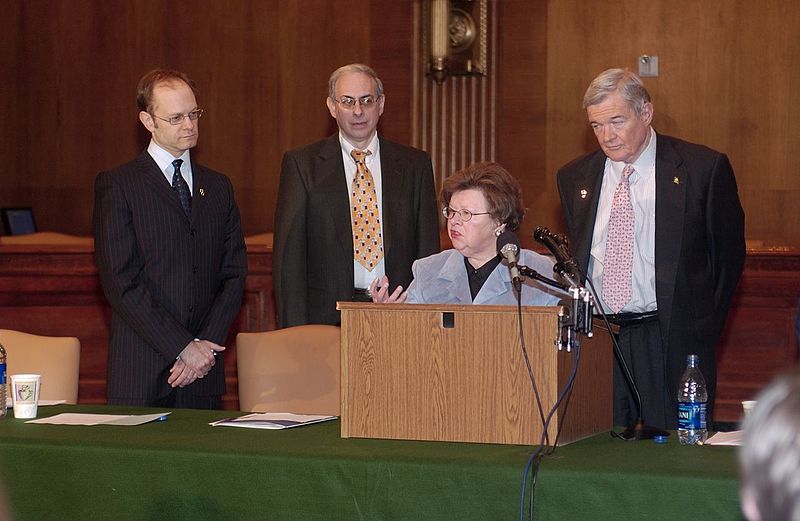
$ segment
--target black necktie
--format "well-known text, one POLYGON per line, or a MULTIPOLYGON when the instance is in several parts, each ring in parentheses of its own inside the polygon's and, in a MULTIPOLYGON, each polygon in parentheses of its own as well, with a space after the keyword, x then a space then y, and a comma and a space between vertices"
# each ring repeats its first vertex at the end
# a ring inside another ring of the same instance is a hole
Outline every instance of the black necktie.
POLYGON ((180 172, 180 167, 183 161, 182 159, 176 159, 171 163, 174 167, 174 171, 172 183, 172 187, 176 192, 179 198, 182 207, 186 215, 189 216, 191 212, 191 193, 187 184, 180 172))

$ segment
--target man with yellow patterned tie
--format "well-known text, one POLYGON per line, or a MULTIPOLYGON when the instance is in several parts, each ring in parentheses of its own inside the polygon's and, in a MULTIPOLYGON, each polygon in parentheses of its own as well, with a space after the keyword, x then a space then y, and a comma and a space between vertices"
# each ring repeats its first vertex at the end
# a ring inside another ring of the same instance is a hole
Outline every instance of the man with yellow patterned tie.
POLYGON ((337 301, 370 300, 367 289, 373 281, 387 275, 393 286, 407 287, 412 278, 411 267, 413 260, 439 252, 439 230, 432 168, 429 156, 425 152, 386 140, 378 135, 377 126, 385 104, 383 84, 371 67, 361 64, 349 64, 338 69, 330 76, 326 104, 339 129, 338 133, 318 142, 287 152, 283 158, 276 214, 273 256, 273 276, 279 327, 307 324, 339 324, 340 318, 335 306, 337 301))

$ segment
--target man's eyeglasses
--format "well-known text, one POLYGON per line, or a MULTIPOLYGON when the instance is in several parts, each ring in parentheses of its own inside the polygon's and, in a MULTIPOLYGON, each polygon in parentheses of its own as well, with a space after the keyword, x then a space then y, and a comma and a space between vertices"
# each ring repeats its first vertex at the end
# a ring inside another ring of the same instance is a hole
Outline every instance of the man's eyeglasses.
POLYGON ((334 102, 338 103, 343 108, 347 110, 353 110, 358 102, 363 110, 367 110, 374 107, 379 99, 372 95, 367 95, 359 98, 355 98, 348 96, 343 96, 338 99, 332 98, 334 102))
POLYGON ((201 117, 204 111, 202 108, 197 108, 185 114, 179 114, 173 115, 167 118, 160 117, 155 115, 156 114, 151 114, 153 117, 167 122, 171 125, 178 125, 182 123, 187 116, 191 121, 194 121, 201 117))
POLYGON ((457 214, 462 222, 467 222, 471 220, 474 215, 487 215, 492 212, 472 212, 466 209, 456 210, 446 206, 442 208, 442 215, 448 220, 452 220, 457 214))

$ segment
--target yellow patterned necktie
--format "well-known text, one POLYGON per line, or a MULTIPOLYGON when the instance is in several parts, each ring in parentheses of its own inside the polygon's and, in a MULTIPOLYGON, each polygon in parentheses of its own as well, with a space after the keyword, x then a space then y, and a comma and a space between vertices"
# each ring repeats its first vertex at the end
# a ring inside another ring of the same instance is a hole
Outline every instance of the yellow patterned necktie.
POLYGON ((354 258, 369 271, 373 270, 383 257, 383 248, 377 195, 372 175, 365 163, 366 156, 371 154, 370 150, 365 151, 354 149, 350 153, 358 167, 352 185, 351 200, 354 258))

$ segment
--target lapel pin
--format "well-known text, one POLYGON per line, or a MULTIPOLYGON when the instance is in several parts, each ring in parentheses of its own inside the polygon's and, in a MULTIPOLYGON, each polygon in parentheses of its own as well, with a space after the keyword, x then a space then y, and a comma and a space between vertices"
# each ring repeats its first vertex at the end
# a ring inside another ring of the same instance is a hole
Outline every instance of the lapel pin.
POLYGON ((200 196, 204 197, 205 195, 204 189, 202 188, 200 188, 199 191, 200 196))
POLYGON ((581 189, 580 191, 580 195, 582 199, 585 199, 587 197, 588 193, 589 192, 585 189, 581 189))
POLYGON ((676 175, 673 179, 673 183, 677 185, 681 184, 680 183, 680 181, 678 177, 676 175))

